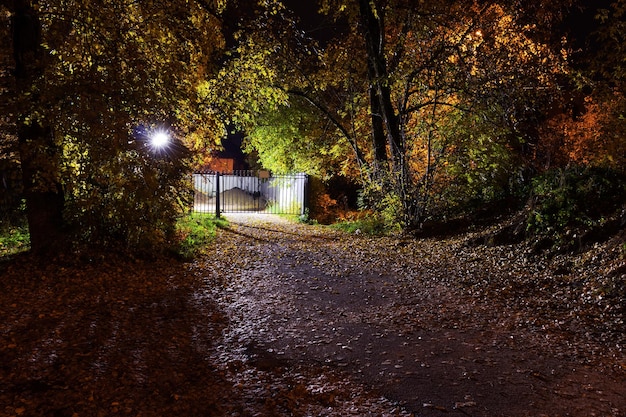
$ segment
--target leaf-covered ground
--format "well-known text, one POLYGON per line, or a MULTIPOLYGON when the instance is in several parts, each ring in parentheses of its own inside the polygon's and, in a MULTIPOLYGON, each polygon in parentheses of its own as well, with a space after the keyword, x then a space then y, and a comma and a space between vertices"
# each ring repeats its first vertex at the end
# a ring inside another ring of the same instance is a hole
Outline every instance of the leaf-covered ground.
POLYGON ((467 244, 475 240, 472 234, 441 240, 359 236, 262 217, 254 219, 232 216, 231 229, 222 230, 205 256, 192 263, 127 261, 101 256, 47 264, 23 256, 0 264, 0 416, 340 416, 626 416, 626 365, 624 316, 626 268, 622 243, 614 239, 576 256, 537 257, 525 245, 485 247, 467 244))

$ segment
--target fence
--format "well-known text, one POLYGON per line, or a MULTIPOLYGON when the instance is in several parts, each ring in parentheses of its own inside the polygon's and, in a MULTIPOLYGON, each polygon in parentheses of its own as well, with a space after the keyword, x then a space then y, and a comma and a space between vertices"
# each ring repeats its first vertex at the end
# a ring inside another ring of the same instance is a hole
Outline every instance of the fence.
POLYGON ((248 212, 285 214, 304 214, 307 207, 307 192, 308 176, 302 173, 282 175, 274 175, 266 171, 237 171, 230 173, 200 172, 193 174, 193 181, 195 194, 193 211, 203 213, 214 213, 219 217, 220 213, 248 212))

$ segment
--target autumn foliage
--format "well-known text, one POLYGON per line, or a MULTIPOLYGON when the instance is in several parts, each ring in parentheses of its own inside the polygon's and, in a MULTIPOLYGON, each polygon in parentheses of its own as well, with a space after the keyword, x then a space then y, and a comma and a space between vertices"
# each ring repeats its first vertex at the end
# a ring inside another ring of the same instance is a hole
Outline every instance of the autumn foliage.
MULTIPOLYGON (((244 149, 258 165, 275 172, 301 171, 325 180, 343 176, 360 185, 360 208, 405 229, 418 230, 426 223, 443 221, 515 199, 526 203, 534 176, 572 166, 622 171, 626 160, 624 118, 626 111, 623 81, 624 1, 615 0, 605 9, 573 1, 556 2, 541 0, 522 2, 366 0, 317 1, 315 19, 308 21, 285 1, 246 2, 245 10, 235 1, 145 2, 120 4, 105 1, 37 3, 21 0, 2 6, 2 33, 15 35, 12 44, 1 46, 2 136, 1 161, 3 211, 25 210, 35 250, 52 247, 55 241, 98 243, 128 247, 157 246, 171 239, 176 218, 188 208, 189 184, 185 177, 193 163, 200 163, 216 149, 228 125, 245 133, 244 149), (176 140, 176 147, 160 153, 146 145, 150 130, 168 128, 176 140), (587 32, 567 21, 575 6, 586 7, 587 32)), ((342 218, 343 204, 331 191, 313 201, 321 219, 342 218)))

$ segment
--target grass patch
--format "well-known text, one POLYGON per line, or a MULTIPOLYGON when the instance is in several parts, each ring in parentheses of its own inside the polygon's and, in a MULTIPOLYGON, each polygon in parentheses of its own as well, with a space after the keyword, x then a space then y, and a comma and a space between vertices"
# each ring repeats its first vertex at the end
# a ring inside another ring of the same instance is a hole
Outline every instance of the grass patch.
POLYGON ((280 213, 282 214, 277 214, 277 216, 286 220, 293 223, 299 223, 312 225, 317 224, 317 222, 309 217, 308 213, 304 214, 292 214, 280 213))
POLYGON ((397 230, 397 228, 389 225, 382 217, 374 215, 369 216, 357 219, 344 221, 332 224, 330 227, 349 233, 357 234, 378 235, 385 235, 393 232, 397 230))
POLYGON ((30 250, 30 238, 28 228, 27 226, 16 226, 3 229, 5 228, 0 229, 0 257, 11 255, 30 250))
POLYGON ((228 222, 222 218, 219 219, 214 216, 200 213, 194 213, 183 217, 179 220, 176 227, 178 239, 176 251, 179 255, 185 259, 192 259, 203 252, 209 243, 215 239, 217 228, 224 228, 228 226, 228 222))

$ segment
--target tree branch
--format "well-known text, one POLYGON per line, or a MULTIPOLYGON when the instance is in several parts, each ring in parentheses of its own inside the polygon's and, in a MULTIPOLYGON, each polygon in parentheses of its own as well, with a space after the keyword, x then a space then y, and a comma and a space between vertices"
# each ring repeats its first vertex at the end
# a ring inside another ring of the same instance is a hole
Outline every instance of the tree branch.
POLYGON ((342 134, 349 142, 355 154, 359 166, 365 166, 366 162, 364 157, 356 142, 356 140, 334 115, 325 107, 306 94, 305 92, 297 90, 287 90, 288 94, 302 98, 309 103, 326 117, 342 134))

